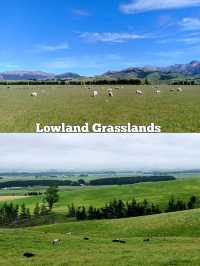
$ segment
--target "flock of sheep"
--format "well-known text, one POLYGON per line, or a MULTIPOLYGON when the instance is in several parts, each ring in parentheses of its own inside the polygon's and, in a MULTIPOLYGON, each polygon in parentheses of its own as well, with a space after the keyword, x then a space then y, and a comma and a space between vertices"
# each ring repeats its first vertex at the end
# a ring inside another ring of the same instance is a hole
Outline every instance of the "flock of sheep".
MULTIPOLYGON (((99 94, 100 93, 96 90, 91 90, 93 89, 90 87, 87 88, 92 91, 91 97, 97 97, 99 94)), ((114 96, 113 89, 114 88, 111 88, 107 89, 107 94, 109 97, 113 97, 114 96)), ((153 94, 159 94, 162 92, 156 87, 151 88, 153 89, 153 94)), ((171 88, 170 91, 172 92, 174 91, 181 92, 184 90, 181 88, 176 88, 178 89, 171 88)), ((138 95, 143 96, 144 94, 145 93, 141 90, 136 90, 136 95, 138 95)), ((32 92, 31 95, 32 97, 36 97, 38 96, 38 92, 32 92)), ((123 89, 125 87, 115 87, 115 90, 123 89)), ((38 89, 39 91, 39 88, 38 89)))
MULTIPOLYGON (((110 87, 107 91, 107 93, 109 97, 113 97, 114 96, 113 91, 112 87, 111 89, 110 87)), ((145 93, 141 90, 136 90, 136 95, 139 95, 143 96, 144 94, 145 93)), ((162 92, 156 88, 153 88, 153 94, 159 94, 162 92)), ((95 97, 99 95, 99 92, 96 90, 94 90, 92 95, 90 96, 95 97)), ((184 90, 181 88, 177 88, 176 91, 178 92, 182 92, 184 90)), ((171 91, 171 92, 176 90, 174 89, 173 88, 169 90, 171 91)), ((114 89, 118 90, 121 88, 117 87, 114 89)), ((88 88, 89 90, 92 88, 88 88)))

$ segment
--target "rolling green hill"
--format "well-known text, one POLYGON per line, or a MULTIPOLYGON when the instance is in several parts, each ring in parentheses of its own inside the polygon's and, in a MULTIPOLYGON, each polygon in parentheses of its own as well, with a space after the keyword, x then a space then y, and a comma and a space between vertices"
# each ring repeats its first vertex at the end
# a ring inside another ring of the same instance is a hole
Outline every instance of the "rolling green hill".
POLYGON ((1 252, 0 265, 15 265, 24 266, 30 265, 45 266, 49 265, 61 266, 70 265, 107 266, 152 265, 199 265, 200 257, 200 210, 193 210, 184 212, 156 215, 152 216, 115 220, 65 223, 26 229, 4 230, 0 230, 0 248, 1 252), (23 252, 33 252, 35 257, 28 259, 23 257, 23 252), (123 244, 119 243, 112 243, 112 239, 121 238, 127 242, 123 244), (50 243, 54 239, 60 239, 61 243, 55 246, 50 243), (72 232, 71 236, 67 235, 68 232, 72 232), (143 241, 149 237, 150 241, 143 241), (87 241, 82 238, 89 237, 87 241))
MULTIPOLYGON (((75 221, 68 219, 64 216, 67 209, 67 204, 73 203, 76 205, 89 205, 100 206, 104 203, 114 198, 119 199, 130 200, 134 197, 138 200, 148 199, 149 201, 159 203, 164 207, 169 198, 173 195, 177 199, 187 199, 192 195, 200 196, 200 178, 186 178, 173 181, 154 183, 146 183, 131 185, 99 187, 66 188, 60 192, 60 201, 56 205, 54 211, 58 216, 62 215, 62 219, 53 224, 19 229, 0 229, 0 265, 13 266, 11 265, 28 266, 48 266, 52 265, 59 266, 80 266, 84 265, 91 266, 133 266, 131 265, 165 266, 180 265, 178 266, 200 265, 200 209, 188 210, 186 211, 139 217, 121 219, 88 221, 75 221), (36 255, 32 258, 26 258, 23 256, 24 252, 31 252, 36 255), (127 242, 125 243, 114 243, 111 241, 118 238, 127 242), (51 245, 53 239, 59 239, 62 241, 57 245, 51 245), (87 236, 90 240, 83 240, 87 236), (71 231, 71 235, 67 234, 71 231)), ((42 197, 31 197, 24 199, 17 200, 13 203, 20 203, 24 202, 32 208, 37 201, 42 201, 42 197)))
MULTIPOLYGON (((200 178, 196 177, 194 178, 188 178, 178 179, 174 181, 141 183, 139 184, 116 186, 86 187, 72 187, 66 188, 60 191, 60 198, 59 202, 55 206, 54 212, 66 213, 67 205, 74 203, 75 206, 83 205, 88 206, 92 204, 94 206, 99 207, 110 201, 114 199, 130 200, 134 199, 142 201, 146 198, 149 202, 158 203, 163 207, 165 207, 169 199, 173 196, 177 199, 188 200, 191 195, 194 195, 200 197, 200 178)), ((13 202, 20 204, 23 202, 29 207, 33 208, 36 202, 42 202, 42 196, 38 196, 34 197, 30 197, 23 199, 16 200, 13 202)), ((9 190, 7 191, 0 191, 0 195, 9 194, 9 190)), ((15 195, 15 192, 16 191, 11 190, 11 195, 15 195)), ((16 195, 20 195, 19 191, 17 189, 16 195)), ((24 195, 24 189, 22 189, 22 195, 24 195)))

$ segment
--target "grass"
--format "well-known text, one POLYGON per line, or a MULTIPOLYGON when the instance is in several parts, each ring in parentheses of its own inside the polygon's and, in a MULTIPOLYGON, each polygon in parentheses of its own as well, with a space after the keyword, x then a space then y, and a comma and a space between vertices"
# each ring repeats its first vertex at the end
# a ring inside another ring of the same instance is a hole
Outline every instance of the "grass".
MULTIPOLYGON (((174 265, 185 266, 200 266, 200 209, 195 209, 186 211, 173 213, 165 213, 157 215, 122 219, 89 221, 74 221, 65 219, 50 225, 44 225, 23 229, 0 229, 0 265, 39 266, 80 266, 84 265, 91 266, 133 266, 131 265, 141 266, 145 265, 152 266, 170 266, 174 265), (23 252, 33 252, 36 256, 32 258, 28 259, 23 256, 23 252), (126 244, 116 243, 112 243, 112 240, 117 238, 126 240, 126 244), (54 239, 61 239, 61 244, 54 246, 50 243, 54 239), (83 237, 89 237, 88 241, 84 240, 83 237), (149 238, 149 243, 143 240, 149 238), (68 232, 72 232, 71 236, 67 235, 68 232)), ((60 201, 55 207, 55 212, 58 216, 65 213, 67 204, 70 203, 99 206, 111 199, 118 198, 126 200, 130 200, 133 196, 140 201, 146 198, 150 201, 159 203, 164 206, 171 195, 181 199, 187 199, 192 195, 200 196, 200 178, 185 178, 174 181, 153 183, 147 183, 124 186, 73 188, 66 188, 60 192, 60 201)), ((20 203, 24 202, 32 208, 37 201, 41 201, 40 197, 30 197, 13 201, 20 203)))
POLYGON ((95 89, 99 90, 100 96, 95 98, 90 97, 91 93, 87 88, 76 86, 67 87, 59 86, 40 86, 39 97, 30 97, 31 92, 37 90, 38 86, 30 86, 29 90, 26 86, 13 86, 8 87, 4 86, 0 86, 0 104, 1 108, 0 113, 0 132, 35 132, 36 128, 35 125, 37 122, 43 125, 50 124, 59 124, 63 122, 67 124, 83 124, 87 121, 91 126, 93 123, 112 124, 127 124, 128 122, 139 125, 147 125, 153 122, 161 126, 163 132, 199 132, 200 128, 200 114, 199 110, 200 100, 200 86, 183 86, 183 93, 174 92, 170 92, 170 86, 161 86, 161 95, 153 95, 151 86, 141 86, 140 89, 144 91, 144 96, 140 97, 135 94, 137 86, 125 86, 120 91, 114 90, 114 97, 110 99, 107 95, 107 90, 108 86, 97 86, 95 89))
MULTIPOLYGON (((67 209, 67 206, 73 203, 76 207, 82 205, 88 206, 92 204, 94 206, 99 207, 110 201, 114 199, 131 200, 134 198, 137 200, 143 201, 145 199, 153 203, 159 203, 164 209, 169 199, 173 196, 177 199, 188 200, 192 194, 200 198, 200 177, 189 178, 177 179, 175 181, 157 182, 142 183, 130 185, 114 186, 85 187, 67 187, 62 189, 59 194, 60 198, 59 202, 55 205, 54 209, 55 213, 66 213, 67 209)), ((24 203, 32 209, 35 207, 36 202, 42 202, 43 196, 34 196, 36 197, 31 197, 15 200, 13 202, 20 204, 24 203)), ((0 195, 9 195, 15 195, 15 190, 7 190, 5 191, 0 191, 0 195)), ((20 190, 16 190, 16 195, 20 196, 20 190)), ((24 189, 21 189, 22 195, 24 195, 25 191, 24 189)), ((35 187, 32 191, 37 191, 35 187)))
POLYGON ((143 217, 115 220, 86 222, 77 222, 32 228, 24 230, 20 229, 0 230, 0 248, 1 252, 0 265, 39 266, 46 266, 50 265, 61 266, 79 266, 83 265, 92 266, 113 265, 117 266, 148 265, 181 265, 199 265, 200 257, 200 232, 199 228, 200 216, 200 210, 192 210, 183 212, 143 217), (23 258, 23 252, 32 252, 37 255, 31 259, 23 258), (112 243, 112 239, 117 237, 126 240, 126 244, 112 243), (57 238, 61 240, 61 244, 56 246, 51 245, 52 240, 57 238), (145 237, 150 237, 150 242, 144 242, 145 237), (84 236, 90 237, 88 241, 83 240, 84 236), (66 235, 68 231, 72 232, 71 236, 66 235))

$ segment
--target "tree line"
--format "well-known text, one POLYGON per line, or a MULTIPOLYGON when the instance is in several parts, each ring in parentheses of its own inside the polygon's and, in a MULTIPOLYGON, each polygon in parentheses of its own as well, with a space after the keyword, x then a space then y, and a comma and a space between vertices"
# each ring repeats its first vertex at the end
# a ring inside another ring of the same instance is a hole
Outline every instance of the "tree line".
MULTIPOLYGON (((87 207, 83 206, 76 207, 72 204, 68 206, 67 217, 75 218, 78 220, 110 219, 115 219, 131 217, 143 216, 156 214, 180 211, 192 209, 198 207, 199 199, 195 196, 191 196, 188 201, 184 201, 179 199, 177 200, 172 197, 168 202, 166 208, 163 210, 159 204, 150 203, 146 198, 144 201, 140 202, 133 199, 132 201, 114 200, 107 203, 102 207, 96 207, 92 206, 87 207)), ((58 187, 53 186, 48 188, 44 194, 43 202, 42 204, 36 203, 36 204, 32 212, 30 210, 23 202, 21 205, 15 205, 11 202, 12 203, 5 203, 0 206, 0 226, 15 226, 36 225, 40 223, 45 223, 54 222, 55 215, 53 215, 52 210, 54 206, 59 200, 59 193, 58 187)))
POLYGON ((8 85, 6 86, 15 85, 24 85, 22 86, 28 85, 26 86, 33 85, 141 85, 145 83, 140 79, 136 78, 131 78, 129 79, 101 79, 81 80, 28 80, 4 81, 0 81, 0 85, 8 85))
MULTIPOLYGON (((159 214, 163 212, 158 204, 149 203, 146 199, 142 202, 138 202, 134 199, 129 202, 125 202, 121 200, 114 200, 107 203, 102 207, 98 208, 91 206, 87 207, 83 206, 75 207, 74 204, 68 206, 68 210, 67 217, 74 217, 78 220, 84 220, 105 219, 109 219, 124 218, 142 216, 157 214, 159 214)), ((186 202, 182 200, 175 200, 173 197, 168 201, 167 208, 163 211, 167 213, 172 212, 181 211, 195 208, 198 202, 197 197, 193 196, 186 202)))
POLYGON ((143 182, 151 182, 164 181, 168 181, 175 180, 175 177, 171 176, 158 175, 154 176, 142 176, 124 177, 120 177, 102 178, 89 181, 84 181, 84 179, 80 179, 76 181, 68 180, 46 180, 48 179, 42 180, 14 180, 2 182, 0 182, 0 189, 4 188, 21 187, 45 186, 79 186, 86 185, 90 186, 109 185, 118 185, 133 184, 143 182))

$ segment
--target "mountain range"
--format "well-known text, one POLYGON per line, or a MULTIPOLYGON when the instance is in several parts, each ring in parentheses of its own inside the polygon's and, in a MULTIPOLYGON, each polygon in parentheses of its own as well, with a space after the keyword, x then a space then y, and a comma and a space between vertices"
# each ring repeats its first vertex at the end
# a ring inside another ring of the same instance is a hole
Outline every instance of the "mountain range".
MULTIPOLYGON (((97 78, 128 78, 154 78, 163 80, 179 78, 190 77, 200 77, 200 61, 193 61, 187 64, 177 64, 166 67, 154 67, 150 66, 138 67, 132 67, 119 71, 109 71, 101 75, 94 77, 97 78)), ((9 71, 5 72, 0 72, 0 80, 38 80, 61 79, 79 79, 84 77, 76 73, 66 72, 68 73, 58 74, 50 73, 39 71, 9 71)))

